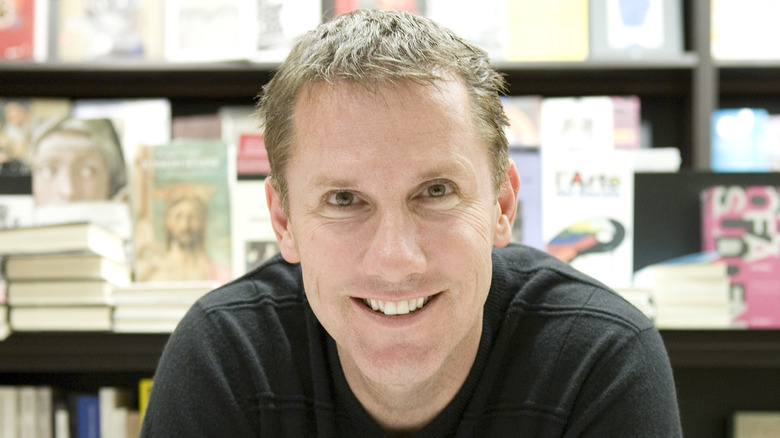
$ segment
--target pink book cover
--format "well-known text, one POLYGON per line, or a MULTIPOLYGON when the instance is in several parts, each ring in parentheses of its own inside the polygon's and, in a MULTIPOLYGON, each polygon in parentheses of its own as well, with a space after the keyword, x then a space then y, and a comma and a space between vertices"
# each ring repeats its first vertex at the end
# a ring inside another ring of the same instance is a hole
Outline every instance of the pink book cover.
POLYGON ((729 267, 730 280, 732 287, 743 290, 746 307, 746 311, 737 317, 737 321, 746 324, 749 329, 780 328, 780 187, 766 186, 713 186, 702 192, 702 245, 704 251, 716 251, 729 267))
POLYGON ((24 60, 33 58, 34 44, 34 0, 17 0, 15 1, 4 1, 0 2, 3 6, 0 12, 0 60, 24 60))

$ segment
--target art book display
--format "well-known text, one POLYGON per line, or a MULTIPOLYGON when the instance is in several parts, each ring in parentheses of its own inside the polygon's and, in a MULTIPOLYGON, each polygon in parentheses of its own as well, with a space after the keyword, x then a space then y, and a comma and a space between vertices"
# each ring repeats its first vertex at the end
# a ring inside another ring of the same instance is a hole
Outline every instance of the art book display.
POLYGON ((623 287, 631 284, 633 269, 633 199, 634 195, 633 158, 627 151, 597 150, 586 151, 564 151, 542 150, 542 238, 548 252, 578 269, 612 287, 623 287))
POLYGON ((230 183, 234 178, 228 160, 228 147, 221 140, 180 140, 163 145, 139 148, 136 169, 133 208, 135 220, 134 247, 136 281, 177 281, 214 280, 224 283, 231 279, 230 228, 230 183))
POLYGON ((744 292, 746 311, 736 319, 746 323, 749 328, 780 328, 780 232, 780 186, 717 185, 706 189, 702 194, 702 243, 704 251, 716 251, 729 267, 729 275, 732 288, 740 289, 744 292))

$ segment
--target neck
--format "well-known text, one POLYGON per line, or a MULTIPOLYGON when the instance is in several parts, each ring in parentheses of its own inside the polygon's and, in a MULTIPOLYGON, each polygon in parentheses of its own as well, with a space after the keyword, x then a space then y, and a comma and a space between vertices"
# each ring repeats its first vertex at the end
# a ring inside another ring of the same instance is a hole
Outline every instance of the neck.
POLYGON ((481 335, 481 319, 472 332, 455 350, 450 353, 436 372, 432 375, 421 379, 412 371, 408 373, 408 378, 401 377, 392 382, 381 382, 371 379, 362 373, 351 357, 339 348, 339 356, 348 385, 363 407, 380 426, 393 436, 402 437, 419 430, 432 421, 454 398, 464 383, 469 374, 477 354, 481 335))

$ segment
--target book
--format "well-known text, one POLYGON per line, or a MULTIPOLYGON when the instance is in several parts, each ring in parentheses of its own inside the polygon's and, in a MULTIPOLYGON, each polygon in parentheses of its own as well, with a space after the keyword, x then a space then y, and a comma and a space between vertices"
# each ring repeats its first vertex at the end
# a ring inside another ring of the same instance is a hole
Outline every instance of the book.
POLYGON ((373 2, 364 0, 362 3, 397 5, 401 4, 403 9, 410 10, 421 14, 452 30, 464 39, 486 51, 491 61, 504 61, 506 57, 506 51, 509 43, 510 23, 508 16, 508 7, 510 3, 503 0, 484 0, 477 3, 470 0, 425 0, 401 2, 373 2))
POLYGON ((72 425, 71 434, 71 438, 100 438, 100 403, 98 394, 86 393, 88 394, 77 394, 73 396, 74 416, 75 420, 72 425))
POLYGON ((52 25, 56 38, 56 45, 53 49, 55 60, 70 62, 108 60, 161 60, 163 56, 162 44, 163 40, 163 2, 145 0, 124 2, 93 2, 86 0, 70 0, 58 2, 52 25))
POLYGON ((0 341, 6 339, 11 333, 10 325, 8 319, 8 305, 4 304, 5 303, 0 303, 0 341))
POLYGON ((756 0, 712 0, 710 15, 710 47, 712 58, 719 60, 755 60, 780 59, 780 47, 774 43, 780 36, 780 29, 776 24, 775 19, 780 13, 780 3, 774 1, 756 0))
POLYGON ((630 151, 611 150, 569 151, 543 148, 541 157, 542 163, 541 189, 542 209, 542 239, 547 252, 613 288, 630 286, 633 274, 634 172, 630 151))
POLYGON ((10 309, 9 317, 11 329, 19 332, 42 331, 112 331, 112 319, 113 307, 94 305, 92 306, 15 306, 10 309))
POLYGON ((159 304, 191 304, 210 291, 218 287, 220 283, 216 281, 209 281, 169 282, 134 282, 127 286, 117 287, 114 291, 114 299, 116 305, 131 304, 129 305, 147 304, 151 306, 155 306, 159 304))
POLYGON ((117 286, 109 281, 101 280, 84 280, 76 279, 74 280, 13 281, 8 284, 8 304, 14 306, 57 305, 90 304, 101 304, 110 305, 114 303, 113 291, 117 286))
POLYGON ((769 118, 768 110, 761 108, 722 108, 714 111, 711 118, 711 170, 718 172, 753 172, 768 171, 770 160, 767 145, 764 139, 769 118))
POLYGON ((18 436, 19 418, 20 411, 19 402, 19 386, 0 385, 0 436, 5 437, 14 437, 18 436))
MULTIPOLYGON (((33 225, 34 209, 34 201, 32 195, 0 194, 0 229, 23 227, 33 225)), ((0 184, 2 184, 2 178, 0 178, 0 184)))
POLYGON ((510 158, 514 161, 521 181, 521 185, 518 195, 518 209, 513 226, 512 235, 513 241, 525 244, 541 250, 545 249, 542 237, 542 221, 541 154, 539 148, 510 148, 509 153, 510 158))
POLYGON ((603 1, 589 1, 590 59, 660 59, 677 57, 683 55, 683 26, 681 2, 674 0, 631 1, 605 0, 603 1))
POLYGON ((221 139, 221 121, 219 117, 216 113, 205 113, 203 114, 177 115, 172 118, 171 133, 172 139, 221 139))
POLYGON ((141 147, 135 178, 134 203, 135 227, 134 231, 135 281, 176 281, 215 280, 223 283, 231 280, 231 217, 230 184, 235 178, 235 168, 229 165, 227 144, 220 140, 178 140, 167 144, 141 147))
POLYGON ((139 412, 141 421, 142 421, 146 411, 153 384, 153 377, 147 377, 139 379, 138 384, 138 388, 139 412))
POLYGON ((731 415, 730 428, 730 438, 774 438, 780 436, 780 412, 776 411, 736 411, 731 415))
POLYGON ((584 97, 547 97, 542 100, 540 112, 541 145, 542 149, 570 150, 577 149, 591 150, 600 149, 614 149, 614 108, 612 99, 608 96, 588 96, 584 97))
POLYGON ((738 328, 742 326, 734 320, 744 309, 744 299, 739 288, 731 288, 726 264, 714 253, 697 253, 652 264, 636 272, 634 276, 634 286, 647 288, 651 294, 656 313, 654 320, 658 328, 667 329, 681 329, 686 328, 709 329, 738 328))
POLYGON ((5 260, 5 271, 6 279, 12 284, 18 281, 37 280, 104 280, 116 285, 122 285, 129 284, 131 279, 131 270, 128 262, 121 262, 95 254, 40 254, 36 255, 21 255, 7 256, 5 260))
POLYGON ((121 419, 116 416, 116 412, 121 409, 131 407, 134 395, 133 392, 126 388, 122 388, 114 386, 102 386, 98 388, 99 416, 100 437, 116 437, 116 429, 125 430, 127 424, 114 424, 122 421, 126 423, 126 411, 124 411, 125 418, 121 419))
POLYGON ((0 97, 0 151, 0 175, 9 176, 27 176, 31 173, 33 150, 32 144, 34 140, 33 135, 48 124, 68 115, 71 109, 71 101, 63 98, 0 97))
POLYGON ((48 58, 48 33, 49 1, 43 1, 23 0, 3 2, 0 14, 0 61, 32 60, 42 62, 48 58))
POLYGON ((704 190, 701 194, 701 226, 703 251, 715 251, 728 266, 729 280, 732 287, 743 291, 746 309, 737 319, 751 328, 780 328, 780 283, 777 278, 780 273, 780 186, 742 185, 715 185, 704 190))
POLYGON ((254 53, 250 55, 251 60, 256 62, 279 63, 286 57, 294 43, 307 31, 317 26, 322 21, 322 0, 261 0, 255 2, 257 22, 255 23, 256 33, 254 53))
POLYGON ((543 97, 536 95, 524 95, 520 96, 502 96, 501 100, 504 108, 504 112, 510 124, 505 129, 509 147, 518 149, 529 148, 538 148, 541 144, 541 108, 543 97))
POLYGON ((264 179, 240 179, 232 185, 233 200, 231 216, 233 220, 232 227, 233 277, 236 278, 250 271, 278 252, 279 248, 271 222, 270 214, 264 195, 264 179))
POLYGON ((88 253, 99 255, 118 261, 122 261, 127 259, 124 239, 110 230, 98 224, 88 222, 34 226, 0 229, 0 254, 9 255, 37 255, 59 253, 65 254, 88 253))
POLYGON ((584 61, 589 57, 588 0, 549 0, 542 2, 534 0, 517 0, 507 3, 507 14, 509 18, 507 46, 505 50, 505 60, 515 62, 539 62, 584 61))
POLYGON ((205 1, 199 0, 170 0, 165 2, 164 19, 164 59, 173 62, 195 62, 237 60, 249 59, 254 53, 257 36, 257 2, 230 0, 205 1))

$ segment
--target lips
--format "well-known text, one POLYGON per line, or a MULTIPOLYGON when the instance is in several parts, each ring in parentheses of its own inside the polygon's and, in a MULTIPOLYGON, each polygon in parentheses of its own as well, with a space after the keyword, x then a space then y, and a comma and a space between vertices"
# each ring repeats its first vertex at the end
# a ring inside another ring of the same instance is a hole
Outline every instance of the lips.
POLYGON ((375 311, 389 316, 409 314, 418 310, 425 306, 429 302, 431 297, 421 297, 409 300, 395 301, 384 301, 372 299, 362 299, 363 303, 375 311))

